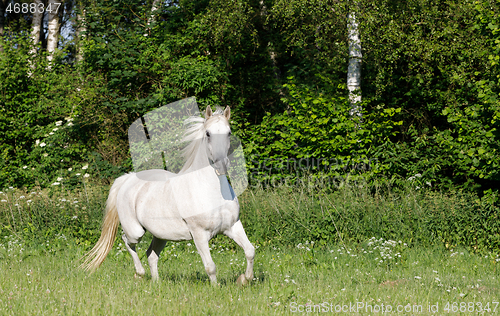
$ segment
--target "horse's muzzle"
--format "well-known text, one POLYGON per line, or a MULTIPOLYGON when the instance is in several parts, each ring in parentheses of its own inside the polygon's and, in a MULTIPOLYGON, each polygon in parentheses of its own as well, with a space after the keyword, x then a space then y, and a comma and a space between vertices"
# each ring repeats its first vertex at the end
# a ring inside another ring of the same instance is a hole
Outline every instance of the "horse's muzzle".
POLYGON ((226 156, 226 158, 220 160, 214 161, 216 162, 211 163, 212 167, 214 168, 217 175, 225 175, 227 172, 229 165, 229 160, 226 156))

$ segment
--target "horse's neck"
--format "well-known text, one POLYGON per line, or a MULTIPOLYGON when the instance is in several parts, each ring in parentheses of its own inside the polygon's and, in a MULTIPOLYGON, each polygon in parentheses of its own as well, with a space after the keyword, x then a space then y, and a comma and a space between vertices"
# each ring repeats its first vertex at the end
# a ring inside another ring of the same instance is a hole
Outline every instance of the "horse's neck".
POLYGON ((197 170, 200 170, 209 166, 209 161, 208 156, 206 150, 206 144, 203 138, 198 145, 196 149, 190 157, 187 157, 185 164, 179 173, 181 174, 197 170))

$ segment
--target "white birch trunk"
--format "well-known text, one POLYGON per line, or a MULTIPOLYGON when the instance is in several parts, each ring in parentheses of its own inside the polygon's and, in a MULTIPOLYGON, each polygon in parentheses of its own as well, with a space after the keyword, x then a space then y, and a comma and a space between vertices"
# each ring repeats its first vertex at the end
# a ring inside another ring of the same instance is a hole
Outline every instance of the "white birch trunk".
POLYGON ((43 12, 42 12, 38 9, 40 4, 43 5, 43 1, 41 0, 34 0, 35 5, 36 3, 36 8, 37 8, 33 14, 32 26, 31 31, 31 35, 30 35, 32 43, 32 46, 30 50, 30 55, 32 55, 36 54, 36 45, 39 43, 40 39, 40 35, 43 17, 43 12))
POLYGON ((51 67, 51 63, 53 59, 53 56, 56 50, 58 45, 59 31, 60 27, 59 18, 59 13, 58 15, 59 10, 62 10, 62 5, 60 6, 55 2, 60 0, 48 0, 48 4, 47 7, 50 7, 52 12, 49 12, 48 30, 47 41, 47 48, 49 65, 48 68, 49 70, 51 67), (57 12, 56 10, 57 7, 57 12))
POLYGON ((151 15, 148 19, 147 24, 148 26, 153 23, 155 22, 155 17, 154 12, 159 9, 159 8, 161 4, 161 0, 154 0, 152 6, 151 11, 151 15))
POLYGON ((359 25, 356 20, 356 16, 354 12, 348 14, 348 31, 349 53, 349 62, 347 78, 347 85, 349 92, 349 98, 351 105, 350 115, 355 116, 362 117, 361 108, 359 104, 361 100, 361 92, 360 88, 361 82, 361 66, 362 60, 361 43, 359 33, 359 25))
POLYGON ((36 5, 36 9, 34 13, 33 12, 33 17, 30 37, 31 39, 31 47, 29 53, 29 64, 30 68, 28 71, 28 76, 31 77, 32 73, 36 66, 34 60, 37 54, 37 49, 36 47, 40 40, 40 35, 42 26, 43 16, 43 12, 44 11, 40 12, 39 7, 43 6, 43 0, 33 0, 36 5))
POLYGON ((76 32, 77 40, 77 48, 76 61, 77 63, 82 61, 83 59, 83 41, 86 36, 85 34, 86 30, 85 21, 85 10, 83 9, 77 16, 78 23, 78 27, 76 32))

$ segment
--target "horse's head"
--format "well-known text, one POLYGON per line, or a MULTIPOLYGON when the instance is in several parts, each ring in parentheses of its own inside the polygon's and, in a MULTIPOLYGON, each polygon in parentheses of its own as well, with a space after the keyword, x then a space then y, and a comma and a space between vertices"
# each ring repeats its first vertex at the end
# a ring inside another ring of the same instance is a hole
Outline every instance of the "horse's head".
POLYGON ((220 175, 226 174, 229 165, 228 152, 230 145, 230 139, 231 131, 229 123, 230 115, 230 109, 228 106, 223 112, 219 110, 213 113, 209 105, 205 112, 205 137, 207 145, 207 154, 211 164, 215 169, 217 174, 220 175))

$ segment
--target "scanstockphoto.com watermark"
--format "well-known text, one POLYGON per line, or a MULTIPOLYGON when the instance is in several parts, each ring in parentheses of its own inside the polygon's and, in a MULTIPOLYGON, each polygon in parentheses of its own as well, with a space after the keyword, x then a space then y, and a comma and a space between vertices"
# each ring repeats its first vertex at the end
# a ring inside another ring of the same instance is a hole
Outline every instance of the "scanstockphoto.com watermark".
POLYGON ((377 304, 357 301, 358 302, 340 303, 335 303, 325 302, 318 304, 300 304, 296 302, 289 303, 290 312, 295 313, 368 313, 374 314, 383 313, 404 313, 413 315, 418 314, 466 313, 498 313, 497 309, 499 302, 495 301, 487 302, 441 302, 423 304, 408 304, 404 305, 400 304, 387 304, 381 303, 377 304))
POLYGON ((298 173, 285 175, 268 175, 260 173, 252 173, 254 172, 248 174, 250 186, 254 188, 261 187, 333 187, 337 188, 344 187, 363 187, 368 183, 368 179, 363 174, 359 175, 313 175, 309 174, 305 176, 298 173))
POLYGON ((258 156, 252 156, 250 162, 251 168, 247 169, 249 180, 252 186, 290 187, 297 186, 320 186, 337 187, 348 186, 357 187, 362 186, 367 183, 367 172, 375 170, 379 168, 379 164, 378 159, 362 158, 352 157, 348 159, 338 158, 318 158, 314 157, 292 158, 284 158, 272 159, 270 158, 258 159, 258 156))
POLYGON ((267 157, 262 159, 257 155, 250 156, 250 162, 253 167, 248 171, 253 172, 286 172, 290 173, 297 172, 324 172, 335 171, 354 172, 352 171, 364 172, 372 170, 378 167, 380 161, 376 158, 358 157, 332 158, 310 157, 294 158, 296 157, 281 158, 269 158, 267 157))

